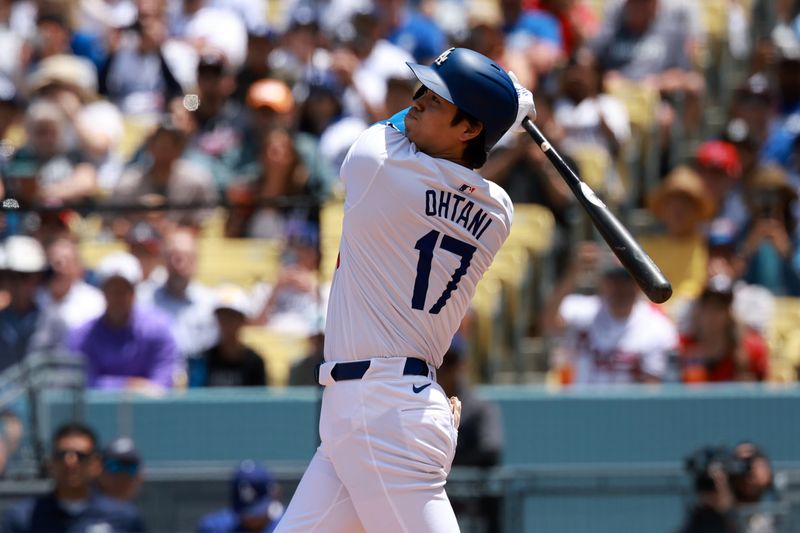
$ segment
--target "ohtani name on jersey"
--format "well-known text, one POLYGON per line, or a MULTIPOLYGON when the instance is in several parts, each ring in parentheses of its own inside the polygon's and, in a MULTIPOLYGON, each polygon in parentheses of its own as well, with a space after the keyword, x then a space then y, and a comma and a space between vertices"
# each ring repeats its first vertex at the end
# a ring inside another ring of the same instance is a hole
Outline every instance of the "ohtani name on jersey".
POLYGON ((449 220, 461 225, 478 240, 493 221, 487 212, 480 208, 475 209, 474 202, 458 194, 444 191, 427 190, 425 194, 425 215, 430 216, 435 216, 449 220))

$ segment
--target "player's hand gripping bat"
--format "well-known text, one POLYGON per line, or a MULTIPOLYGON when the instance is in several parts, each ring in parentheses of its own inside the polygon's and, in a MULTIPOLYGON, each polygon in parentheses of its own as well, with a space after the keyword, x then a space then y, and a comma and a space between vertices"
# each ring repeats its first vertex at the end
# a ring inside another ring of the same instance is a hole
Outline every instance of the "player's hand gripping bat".
POLYGON ((606 242, 622 264, 634 278, 642 290, 652 302, 662 303, 669 299, 672 293, 672 286, 660 270, 623 225, 610 210, 565 162, 530 119, 526 117, 522 121, 521 125, 539 146, 570 188, 606 242))

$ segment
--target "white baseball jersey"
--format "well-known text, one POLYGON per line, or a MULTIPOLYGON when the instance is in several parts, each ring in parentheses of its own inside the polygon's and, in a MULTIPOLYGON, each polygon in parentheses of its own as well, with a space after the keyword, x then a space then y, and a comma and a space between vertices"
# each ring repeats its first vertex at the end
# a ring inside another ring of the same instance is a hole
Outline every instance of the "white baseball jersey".
POLYGON ((677 330, 668 317, 645 301, 640 300, 636 302, 630 315, 625 319, 615 319, 599 297, 572 294, 566 297, 561 304, 559 311, 568 328, 564 346, 574 364, 576 384, 594 383, 603 384, 635 382, 637 377, 647 376, 661 378, 666 371, 669 351, 676 349, 678 341, 677 330))
POLYGON ((340 169, 346 192, 340 255, 332 285, 326 324, 325 359, 329 361, 356 360, 377 357, 407 356, 418 357, 438 367, 472 299, 476 286, 509 233, 513 210, 512 203, 503 189, 471 170, 451 161, 431 157, 421 152, 395 127, 378 123, 366 130, 352 146, 340 169))

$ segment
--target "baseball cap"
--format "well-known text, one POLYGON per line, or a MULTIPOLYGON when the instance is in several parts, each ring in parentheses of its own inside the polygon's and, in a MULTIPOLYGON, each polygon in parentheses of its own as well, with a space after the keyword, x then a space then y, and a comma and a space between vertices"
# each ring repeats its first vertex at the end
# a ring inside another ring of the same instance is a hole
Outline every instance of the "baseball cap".
POLYGON ((107 446, 103 450, 102 456, 105 470, 110 474, 124 473, 135 475, 138 471, 141 460, 133 440, 128 437, 121 437, 114 440, 107 446))
POLYGON ((47 268, 47 261, 43 247, 34 237, 17 235, 8 237, 4 243, 5 261, 5 269, 9 271, 21 273, 35 273, 44 272, 47 268))
POLYGON ((706 300, 712 298, 719 299, 726 303, 731 303, 733 299, 733 281, 729 276, 722 274, 718 274, 709 278, 700 296, 700 300, 706 300))
POLYGON ((737 235, 737 229, 735 221, 729 218, 719 218, 713 220, 709 225, 707 243, 709 247, 716 247, 731 246, 736 243, 737 235))
POLYGON ((246 98, 247 105, 252 108, 268 108, 278 113, 286 113, 291 111, 294 107, 294 99, 291 91, 287 84, 282 81, 274 79, 263 79, 253 83, 249 89, 246 98))
POLYGON ((125 238, 126 242, 129 246, 138 245, 145 247, 151 253, 157 253, 161 245, 162 238, 158 231, 148 222, 144 221, 140 221, 133 225, 128 232, 125 238))
POLYGON ((232 482, 232 504, 234 512, 241 517, 248 517, 263 516, 269 514, 269 508, 272 501, 271 492, 274 485, 274 479, 265 468, 251 460, 245 460, 236 469, 232 482))
POLYGON ((102 285, 113 277, 119 277, 125 280, 133 286, 142 281, 143 275, 139 261, 132 255, 126 252, 115 252, 105 257, 101 262, 96 271, 98 282, 102 285))
POLYGON ((717 140, 703 142, 698 148, 696 152, 696 158, 698 165, 705 167, 709 167, 721 169, 731 178, 738 178, 741 172, 741 167, 738 153, 734 145, 728 142, 717 140))
POLYGON ((251 310, 250 301, 242 288, 232 284, 224 284, 217 288, 216 293, 216 301, 214 311, 216 312, 225 309, 237 312, 246 317, 250 316, 251 310))

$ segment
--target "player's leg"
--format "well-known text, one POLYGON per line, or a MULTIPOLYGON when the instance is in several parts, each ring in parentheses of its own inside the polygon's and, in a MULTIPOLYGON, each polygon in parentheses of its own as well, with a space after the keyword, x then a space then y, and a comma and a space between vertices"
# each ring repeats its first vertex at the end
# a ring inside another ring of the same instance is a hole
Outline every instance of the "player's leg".
POLYGON ((456 436, 448 401, 437 384, 418 394, 412 392, 412 382, 405 380, 395 384, 364 381, 358 388, 358 398, 350 398, 351 406, 356 406, 349 434, 329 448, 330 457, 338 476, 347 488, 361 522, 368 533, 453 533, 459 530, 455 516, 444 489, 454 452, 456 436))
POLYGON ((322 449, 318 449, 302 478, 284 515, 277 526, 276 533, 363 533, 364 529, 356 513, 348 492, 338 478, 329 459, 322 449))

